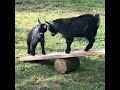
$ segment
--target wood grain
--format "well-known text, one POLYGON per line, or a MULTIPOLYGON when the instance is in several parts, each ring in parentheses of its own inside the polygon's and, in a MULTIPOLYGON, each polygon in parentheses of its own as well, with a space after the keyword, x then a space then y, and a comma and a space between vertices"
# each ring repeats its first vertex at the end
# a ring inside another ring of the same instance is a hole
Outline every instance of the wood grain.
POLYGON ((104 55, 105 53, 105 49, 104 48, 102 49, 92 49, 87 52, 83 51, 72 51, 68 54, 67 54, 64 52, 51 53, 49 54, 43 55, 39 55, 31 56, 31 55, 20 58, 20 61, 26 61, 39 60, 48 60, 52 59, 65 58, 75 57, 86 56, 92 56, 96 55, 94 56, 99 55, 104 55))

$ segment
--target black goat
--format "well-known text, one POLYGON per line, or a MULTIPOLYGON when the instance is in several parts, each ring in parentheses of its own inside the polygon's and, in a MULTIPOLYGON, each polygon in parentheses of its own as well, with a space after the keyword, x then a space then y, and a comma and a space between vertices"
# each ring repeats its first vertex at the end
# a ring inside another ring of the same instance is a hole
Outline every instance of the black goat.
POLYGON ((66 39, 67 47, 65 51, 66 53, 70 53, 71 49, 71 45, 73 41, 74 37, 86 37, 88 39, 89 43, 85 49, 85 51, 87 51, 92 48, 93 44, 95 40, 95 35, 96 37, 97 30, 99 26, 100 19, 99 14, 91 15, 93 14, 86 14, 76 17, 66 18, 62 18, 54 20, 51 22, 49 22, 45 21, 48 26, 48 28, 52 35, 53 36, 57 34, 57 32, 61 33, 64 38, 66 39))
POLYGON ((30 54, 34 56, 35 54, 36 45, 37 45, 39 41, 41 43, 42 53, 42 54, 46 54, 44 49, 44 45, 45 41, 44 38, 44 34, 47 30, 47 25, 45 24, 41 24, 41 22, 39 20, 38 18, 38 20, 39 24, 32 28, 32 30, 28 33, 27 40, 28 50, 28 54, 30 54))

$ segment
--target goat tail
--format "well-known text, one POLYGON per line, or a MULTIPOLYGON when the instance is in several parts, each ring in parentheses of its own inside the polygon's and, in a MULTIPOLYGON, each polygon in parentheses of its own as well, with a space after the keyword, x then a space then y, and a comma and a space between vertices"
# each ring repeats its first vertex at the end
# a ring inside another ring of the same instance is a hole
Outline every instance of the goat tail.
POLYGON ((97 26, 99 26, 100 22, 100 15, 99 14, 95 14, 95 18, 97 21, 97 26))

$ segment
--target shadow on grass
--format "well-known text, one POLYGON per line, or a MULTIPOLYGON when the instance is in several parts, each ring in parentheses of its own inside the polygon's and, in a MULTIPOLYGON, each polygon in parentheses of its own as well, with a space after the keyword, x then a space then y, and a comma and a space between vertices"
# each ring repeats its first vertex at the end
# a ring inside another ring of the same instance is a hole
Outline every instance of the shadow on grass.
MULTIPOLYGON (((104 63, 105 65, 104 56, 97 56, 99 57, 95 56, 96 57, 92 59, 92 57, 90 56, 87 57, 81 57, 80 60, 80 67, 77 69, 78 70, 74 72, 76 73, 80 73, 88 71, 92 72, 91 71, 95 72, 94 71, 96 68, 96 70, 99 69, 104 69, 104 63)), ((40 66, 44 65, 45 67, 53 67, 51 69, 55 68, 54 67, 54 61, 56 60, 36 60, 32 61, 26 61, 22 63, 27 64, 35 64, 29 68, 28 69, 36 67, 36 65, 42 65, 40 66)), ((51 68, 47 68, 49 69, 51 68)))
POLYGON ((25 63, 30 63, 33 64, 31 63, 37 64, 46 65, 50 66, 55 64, 54 63, 55 60, 36 60, 32 61, 25 61, 25 63))
MULTIPOLYGON (((70 85, 77 86, 78 88, 79 84, 81 87, 85 82, 86 84, 84 85, 90 85, 89 89, 94 83, 98 83, 98 85, 100 81, 102 84, 103 82, 102 87, 104 87, 105 75, 105 65, 104 56, 100 56, 102 57, 82 57, 80 58, 81 62, 80 67, 76 70, 73 72, 72 72, 62 75, 57 74, 54 69, 53 64, 53 60, 52 62, 48 60, 46 61, 39 61, 27 62, 27 64, 35 64, 28 68, 27 68, 23 71, 20 70, 16 75, 16 88, 18 89, 23 88, 21 89, 26 88, 28 90, 29 88, 36 89, 40 88, 40 86, 46 87, 48 86, 50 87, 52 84, 53 88, 54 88, 57 83, 60 87, 56 87, 58 88, 63 87, 67 85, 68 86, 72 86, 70 85), (47 86, 46 85, 47 83, 47 86)), ((103 90, 102 88, 101 90, 103 90)))

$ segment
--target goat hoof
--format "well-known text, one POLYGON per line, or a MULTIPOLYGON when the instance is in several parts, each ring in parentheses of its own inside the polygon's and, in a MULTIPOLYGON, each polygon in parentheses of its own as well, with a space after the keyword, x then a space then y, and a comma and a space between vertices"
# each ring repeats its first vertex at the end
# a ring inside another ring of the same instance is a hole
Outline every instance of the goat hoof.
POLYGON ((90 50, 88 49, 83 50, 86 52, 90 50))
POLYGON ((31 54, 31 52, 26 52, 29 54, 31 54))
POLYGON ((36 55, 31 53, 32 56, 34 56, 36 55))
POLYGON ((41 53, 44 55, 47 53, 45 51, 41 53))
POLYGON ((70 53, 70 50, 66 50, 65 53, 68 54, 70 53))

